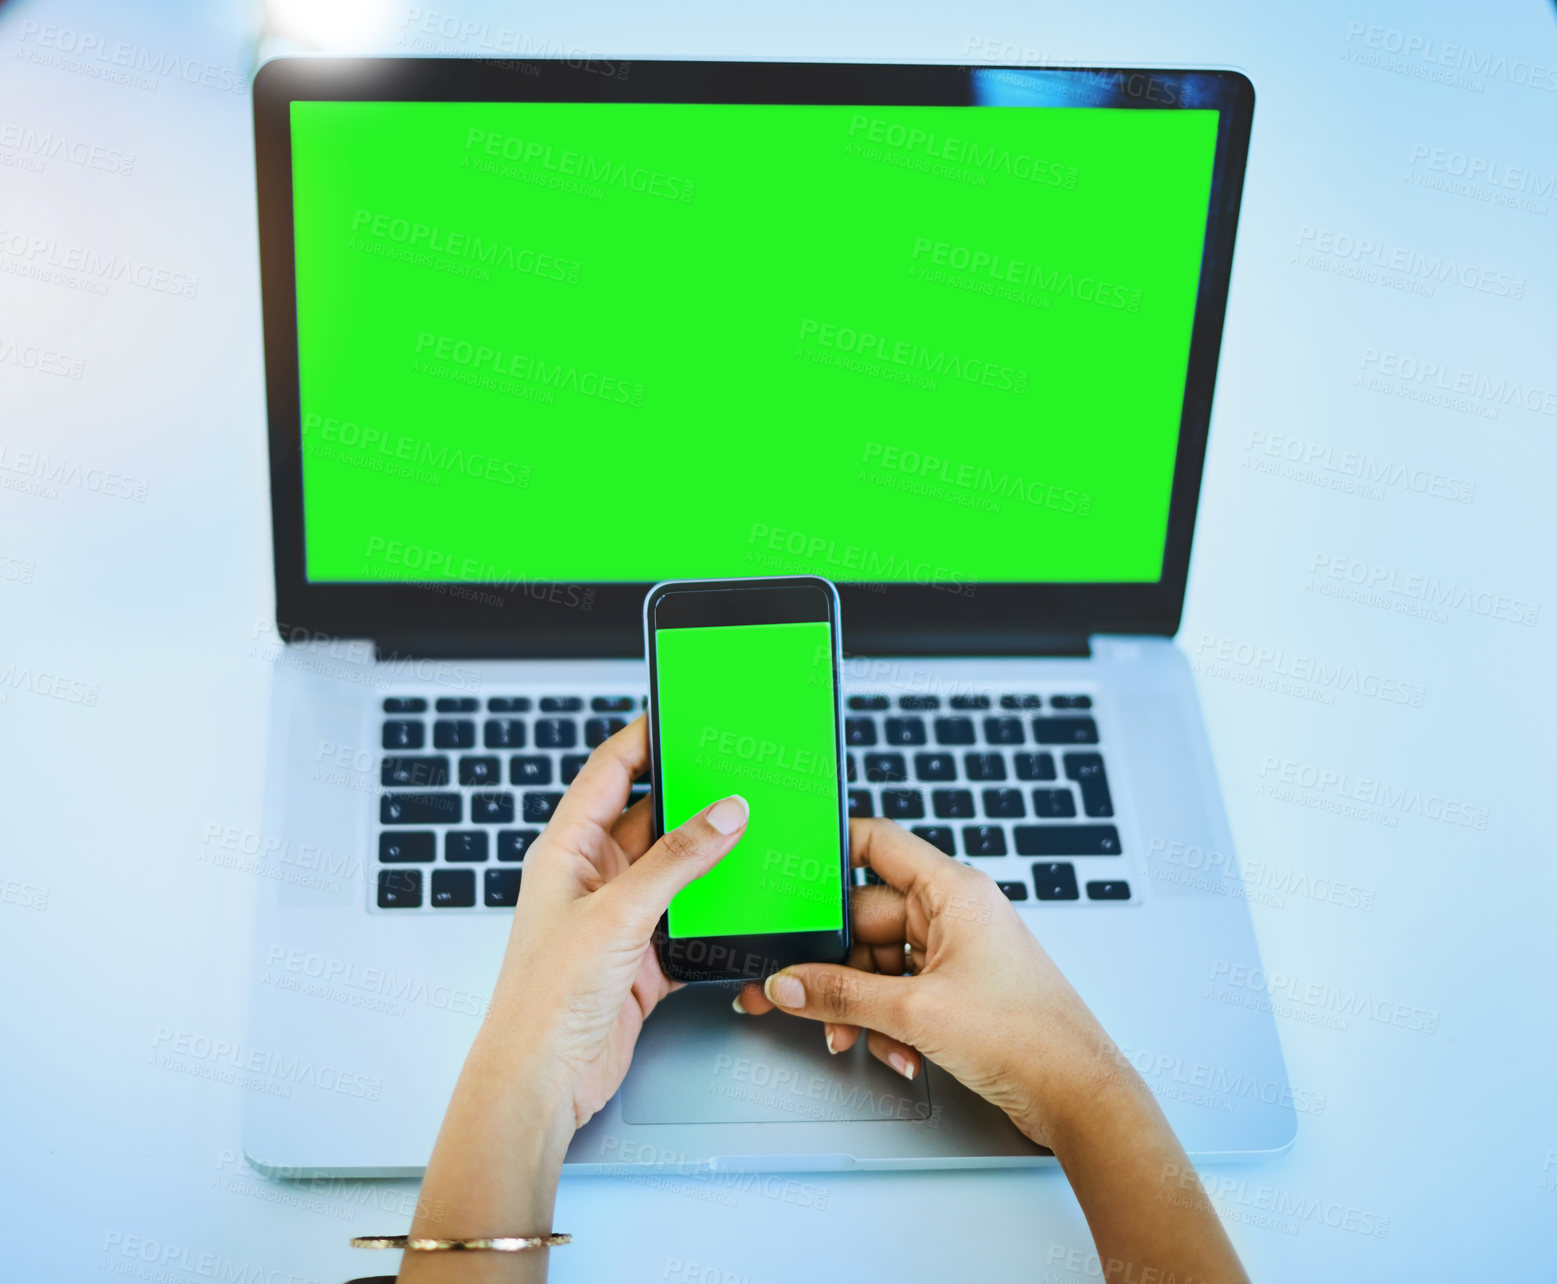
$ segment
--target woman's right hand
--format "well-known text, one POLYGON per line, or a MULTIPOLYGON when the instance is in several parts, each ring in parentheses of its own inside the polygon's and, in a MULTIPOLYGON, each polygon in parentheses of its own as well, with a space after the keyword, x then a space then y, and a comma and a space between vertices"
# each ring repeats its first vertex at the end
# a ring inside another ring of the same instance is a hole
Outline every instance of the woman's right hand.
POLYGON ((870 1052, 911 1080, 921 1070, 921 1054, 1006 1113, 1031 1140, 1051 1147, 1076 1110, 1095 1105, 1100 1086, 1136 1078, 1102 1028, 990 877, 955 860, 889 820, 867 819, 850 821, 852 864, 873 869, 886 885, 852 889, 853 946, 848 965, 796 965, 743 988, 737 1005, 751 1016, 778 1009, 822 1022, 830 1051, 843 1052, 865 1031, 870 1052))

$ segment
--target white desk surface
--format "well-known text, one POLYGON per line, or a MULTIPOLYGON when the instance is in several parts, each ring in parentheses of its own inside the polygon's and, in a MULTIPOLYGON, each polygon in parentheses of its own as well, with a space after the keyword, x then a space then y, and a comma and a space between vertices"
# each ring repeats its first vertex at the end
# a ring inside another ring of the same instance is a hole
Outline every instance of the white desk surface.
MULTIPOLYGON (((1251 908, 1270 971, 1434 1014, 1432 1033, 1363 1015, 1332 1029, 1297 1002, 1279 1020, 1292 1085, 1313 1098, 1290 1154, 1217 1173, 1214 1193, 1254 1279, 1550 1279, 1557 1275, 1557 1039, 1554 1035, 1553 642, 1557 611, 1551 476, 1557 461, 1557 17, 1549 3, 1073 4, 614 4, 591 0, 527 9, 440 0, 390 12, 380 47, 477 52, 908 58, 1239 67, 1255 81, 1258 104, 1182 643, 1203 658, 1202 696, 1238 845, 1285 886, 1305 873, 1356 886, 1350 905, 1267 887, 1251 908), (1473 390, 1443 405, 1382 366, 1438 366, 1473 390), (1376 494, 1348 491, 1343 456, 1353 450, 1392 465, 1376 494), (1414 576, 1457 587, 1441 618, 1408 614, 1414 576), (1407 290, 1369 276, 1363 241, 1406 263, 1407 290), (1374 597, 1323 594, 1360 568, 1387 581, 1374 597), (1346 773, 1348 783, 1262 790, 1287 773, 1346 773), (1333 452, 1305 475, 1263 451, 1333 452), (1326 688, 1312 666, 1368 679, 1326 688), (1360 809, 1342 794, 1383 788, 1383 801, 1360 809)), ((272 605, 250 110, 257 5, 19 0, 0 14, 0 731, 0 1012, 0 1221, 6 1278, 327 1281, 388 1266, 345 1246, 350 1234, 404 1229, 414 1183, 272 1184, 237 1162, 241 1089, 164 1070, 151 1054, 160 1029, 241 1041, 254 879, 197 861, 209 825, 257 828, 272 605), (31 274, 41 257, 77 250, 198 278, 194 299, 122 282, 101 294, 31 274), (68 465, 51 494, 18 458, 29 450, 68 465), (39 163, 22 130, 68 140, 39 163)), ((1061 1176, 1054 1173, 822 1177, 804 1198, 782 1185, 711 1203, 702 1188, 601 1179, 564 1182, 557 1219, 578 1241, 553 1255, 557 1281, 697 1280, 741 1284, 834 1278, 1086 1281, 1099 1278, 1084 1221, 1061 1176)))

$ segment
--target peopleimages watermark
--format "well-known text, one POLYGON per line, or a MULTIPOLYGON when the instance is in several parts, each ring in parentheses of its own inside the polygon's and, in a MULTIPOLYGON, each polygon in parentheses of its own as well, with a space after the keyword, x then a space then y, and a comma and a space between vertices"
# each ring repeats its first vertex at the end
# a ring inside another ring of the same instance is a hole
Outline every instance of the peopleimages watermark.
POLYGON ((317 456, 330 447, 339 447, 324 456, 392 472, 403 469, 412 479, 438 482, 440 473, 458 473, 474 479, 517 488, 529 486, 531 466, 477 451, 468 452, 445 442, 433 442, 409 434, 314 413, 304 415, 303 432, 307 452, 317 456), (417 469, 433 470, 417 475, 417 469))
POLYGON ((100 694, 100 685, 61 674, 51 667, 41 668, 12 662, 0 662, 0 703, 6 703, 12 691, 25 691, 39 697, 92 707, 97 705, 100 694))
MULTIPOLYGON (((1337 803, 1356 803, 1383 816, 1388 827, 1394 827, 1400 815, 1412 815, 1462 828, 1486 831, 1490 818, 1490 809, 1434 792, 1425 792, 1410 786, 1395 786, 1375 777, 1355 776, 1347 771, 1266 755, 1258 772, 1263 786, 1256 792, 1301 803, 1301 798, 1281 795, 1280 789, 1304 791, 1316 799, 1337 803)), ((1340 810, 1334 806, 1320 806, 1321 810, 1340 810)))
POLYGON ((467 163, 481 172, 504 173, 501 162, 547 171, 576 183, 594 185, 601 193, 612 188, 675 202, 688 203, 693 199, 697 187, 692 179, 612 158, 559 147, 547 142, 471 127, 466 136, 467 163))
POLYGON ((558 40, 537 40, 527 33, 512 27, 494 27, 488 22, 461 16, 438 9, 426 10, 411 6, 402 24, 401 45, 423 52, 436 52, 445 47, 460 50, 478 49, 493 54, 510 55, 506 58, 485 60, 510 64, 514 56, 551 59, 571 68, 623 81, 629 78, 631 62, 592 57, 582 47, 565 45, 558 40))
MULTIPOLYGON (((1328 982, 1313 981, 1243 963, 1218 958, 1212 962, 1211 984, 1230 986, 1262 997, 1266 1002, 1242 1004, 1267 1010, 1283 1005, 1306 1012, 1319 1012, 1340 1022, 1314 1022, 1345 1030, 1354 1018, 1415 1032, 1435 1034, 1441 1017, 1438 1012, 1407 1003, 1375 998, 1363 990, 1342 988, 1328 982)), ((1277 1014, 1292 1015, 1289 1011, 1277 1014)))
POLYGON ((1508 165, 1494 158, 1474 155, 1421 143, 1412 145, 1407 178, 1416 186, 1474 200, 1498 207, 1544 215, 1550 212, 1550 201, 1557 196, 1557 169, 1545 174, 1533 167, 1508 165))
POLYGON ((521 389, 538 395, 536 399, 550 401, 560 391, 616 404, 642 406, 646 389, 641 383, 486 344, 423 331, 418 334, 415 345, 417 372, 447 377, 479 387, 509 392, 521 389))
MULTIPOLYGON (((1034 290, 1042 296, 1062 297, 1112 310, 1139 312, 1142 296, 1141 290, 1100 278, 1005 255, 990 250, 951 243, 921 236, 915 238, 911 257, 915 274, 923 274, 926 265, 966 274, 996 287, 1009 287, 1015 291, 1034 290)), ((1020 295, 997 294, 996 297, 1016 297, 1020 302, 1020 295)))
POLYGON ((445 269, 458 265, 480 273, 481 279, 491 281, 493 269, 577 285, 582 266, 577 260, 496 240, 486 239, 477 233, 448 229, 417 221, 358 208, 352 218, 353 235, 347 247, 382 252, 405 261, 445 269))
POLYGON ((1466 504, 1473 502, 1478 488, 1476 482, 1392 458, 1375 456, 1364 451, 1343 450, 1292 435, 1255 429, 1250 436, 1243 467, 1268 475, 1317 484, 1322 487, 1381 501, 1390 490, 1466 504))
POLYGON ((124 255, 105 255, 87 246, 63 245, 57 238, 33 235, 9 229, 0 231, 0 272, 106 296, 112 284, 127 284, 153 292, 193 300, 197 295, 201 278, 124 255))
POLYGON ((227 92, 247 93, 249 80, 243 72, 199 59, 153 50, 139 43, 113 40, 61 26, 29 20, 23 23, 16 56, 27 61, 155 92, 160 84, 142 73, 227 92))
POLYGON ((1531 628, 1539 621, 1540 605, 1507 595, 1483 590, 1469 584, 1440 581, 1437 577, 1402 573, 1391 568, 1352 557, 1321 552, 1313 555, 1309 569, 1309 591, 1410 614, 1423 614, 1439 623, 1447 619, 1447 610, 1456 610, 1531 628))
POLYGON ((290 1097, 292 1087, 303 1086, 368 1101, 378 1101, 382 1093, 382 1080, 296 1055, 245 1047, 239 1042, 158 1025, 154 1037, 151 1063, 157 1067, 237 1086, 253 1088, 276 1096, 290 1097))
POLYGON ((0 442, 0 472, 11 476, 0 478, 0 484, 9 489, 35 493, 45 498, 57 498, 60 487, 77 487, 84 491, 144 503, 149 493, 149 482, 97 466, 84 465, 77 461, 30 449, 13 449, 8 443, 0 442))
MULTIPOLYGON (((1372 1210, 1327 1199, 1301 1195, 1264 1183, 1251 1186, 1246 1178, 1234 1175, 1200 1175, 1192 1168, 1169 1162, 1163 1166, 1162 1185, 1176 1185, 1183 1194, 1177 1197, 1170 1191, 1157 1193, 1159 1202, 1200 1204, 1221 1200, 1214 1208, 1224 1220, 1249 1223, 1295 1236, 1304 1222, 1377 1238, 1387 1238, 1391 1219, 1372 1210)), ((1126 1276, 1110 1277, 1111 1284, 1126 1284, 1126 1276)), ((1157 1284, 1168 1284, 1168 1276, 1160 1276, 1157 1284)))
POLYGON ((1390 245, 1370 238, 1304 225, 1298 231, 1293 261, 1306 267, 1422 295, 1434 295, 1437 284, 1448 283, 1473 291, 1518 301, 1524 299, 1528 279, 1472 263, 1463 263, 1442 254, 1429 254, 1411 247, 1390 245))
POLYGON ((1196 646, 1194 657, 1196 671, 1294 695, 1299 687, 1312 687, 1332 697, 1320 703, 1331 703, 1335 693, 1346 692, 1419 709, 1425 701, 1426 689, 1419 684, 1406 682, 1389 675, 1348 664, 1336 664, 1303 653, 1203 632, 1196 646))
POLYGON ((1468 45, 1354 20, 1348 21, 1342 59, 1446 84, 1481 92, 1483 80, 1492 79, 1545 92, 1557 92, 1557 67, 1483 51, 1468 45), (1398 63, 1391 63, 1379 55, 1397 55, 1398 63))
POLYGON ((591 610, 594 601, 595 587, 574 583, 546 581, 512 573, 512 568, 501 568, 464 553, 430 548, 373 534, 368 540, 365 557, 411 571, 422 587, 446 587, 440 581, 447 581, 451 591, 462 586, 491 598, 486 605, 501 605, 504 594, 517 593, 535 600, 582 610, 591 610))
POLYGON ((783 565, 796 572, 821 566, 832 572, 848 572, 838 578, 876 583, 902 583, 933 587, 957 596, 973 597, 976 585, 939 564, 843 542, 830 535, 819 535, 754 521, 748 539, 751 549, 746 559, 776 569, 764 554, 781 554, 790 560, 783 565))
POLYGON ((1068 190, 1076 188, 1079 170, 1074 165, 1010 148, 909 125, 887 118, 855 113, 850 117, 849 140, 888 147, 921 156, 928 160, 977 171, 980 175, 996 174, 1068 190))
MULTIPOLYGON (((916 386, 934 388, 939 377, 1002 391, 1025 394, 1030 376, 1026 369, 1008 366, 939 349, 932 349, 913 341, 810 318, 801 319, 798 341, 827 355, 844 359, 821 362, 851 369, 872 366, 899 371, 922 380, 916 386)), ((797 355, 807 355, 804 345, 797 355)))
POLYGON ((1251 858, 1235 861, 1230 853, 1156 836, 1150 840, 1147 857, 1148 872, 1156 879, 1282 909, 1288 895, 1366 912, 1374 910, 1377 891, 1344 880, 1282 868, 1270 862, 1251 858))
POLYGON ((1232 1071, 1209 1063, 1188 1061, 1180 1054, 1149 1051, 1120 1043, 1117 1056, 1144 1077, 1154 1095, 1188 1102, 1232 1114, 1237 1100, 1251 1100, 1317 1116, 1324 1115, 1328 1096, 1305 1089, 1294 1089, 1290 1084, 1262 1078, 1245 1070, 1232 1071))
POLYGON ((301 1275, 251 1259, 242 1259, 211 1251, 201 1252, 187 1245, 117 1230, 107 1230, 100 1252, 109 1255, 99 1266, 104 1273, 130 1276, 160 1284, 191 1277, 243 1284, 322 1284, 318 1277, 301 1275))
POLYGON ((995 512, 1000 511, 1000 500, 1016 500, 1032 506, 1085 517, 1090 513, 1093 497, 1090 493, 1004 472, 997 473, 989 467, 965 462, 957 463, 938 454, 903 448, 871 439, 864 444, 862 464, 905 475, 920 481, 956 488, 949 493, 934 487, 922 492, 937 498, 945 498, 995 512))
POLYGON ((64 354, 38 344, 22 343, 10 338, 0 338, 0 363, 43 374, 78 381, 84 376, 85 363, 83 358, 64 354))
POLYGON ((1495 420, 1501 407, 1516 406, 1532 413, 1557 416, 1557 387, 1547 388, 1506 377, 1498 378, 1401 353, 1367 347, 1358 362, 1357 386, 1452 410, 1462 410, 1495 420))
POLYGON ((41 130, 15 123, 2 123, 0 127, 0 147, 19 153, 28 160, 37 162, 36 168, 41 171, 44 161, 55 160, 107 173, 127 176, 132 175, 136 159, 135 155, 49 130, 41 130))

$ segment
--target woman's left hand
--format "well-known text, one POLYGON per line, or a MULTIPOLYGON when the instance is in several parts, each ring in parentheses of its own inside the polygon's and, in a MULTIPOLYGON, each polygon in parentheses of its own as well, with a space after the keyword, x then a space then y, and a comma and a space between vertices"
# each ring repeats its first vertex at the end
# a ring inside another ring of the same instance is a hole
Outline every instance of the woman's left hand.
POLYGON ((526 855, 520 895, 486 1033, 514 1041, 527 1073, 571 1104, 573 1128, 581 1126, 610 1099, 624 1079, 642 1024, 665 994, 680 986, 664 976, 650 939, 672 896, 723 858, 744 835, 748 804, 738 795, 715 802, 652 845, 652 799, 644 798, 623 813, 631 785, 648 764, 646 721, 640 717, 595 750, 560 802, 550 822, 526 855))

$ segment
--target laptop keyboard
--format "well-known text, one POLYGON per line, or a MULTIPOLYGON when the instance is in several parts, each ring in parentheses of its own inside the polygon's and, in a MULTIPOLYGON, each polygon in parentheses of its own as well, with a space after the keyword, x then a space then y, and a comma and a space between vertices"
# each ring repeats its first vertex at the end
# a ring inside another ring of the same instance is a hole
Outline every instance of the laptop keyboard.
MULTIPOLYGON (((850 815, 891 817, 951 856, 987 870, 1011 901, 1122 905, 1135 899, 1121 865, 1122 846, 1090 695, 1007 692, 984 694, 854 694, 847 696, 845 731, 850 815)), ((525 855, 592 749, 625 725, 645 703, 621 694, 460 697, 401 694, 383 700, 372 903, 382 910, 508 909, 517 902, 525 855)), ((632 786, 630 803, 648 794, 647 775, 632 786)), ((871 871, 855 871, 857 884, 878 881, 871 871)))

